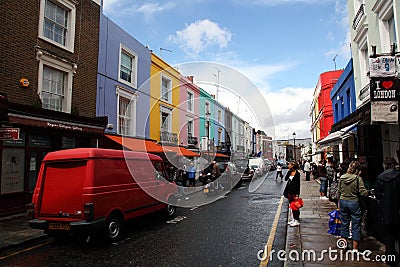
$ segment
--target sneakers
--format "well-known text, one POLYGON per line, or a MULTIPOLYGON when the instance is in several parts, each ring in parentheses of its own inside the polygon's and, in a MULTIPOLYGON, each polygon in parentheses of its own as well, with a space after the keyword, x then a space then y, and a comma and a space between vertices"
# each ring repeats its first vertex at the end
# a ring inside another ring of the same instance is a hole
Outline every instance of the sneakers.
POLYGON ((329 198, 325 196, 322 196, 321 199, 326 200, 330 199, 329 198))
POLYGON ((289 225, 293 223, 294 223, 295 220, 293 219, 287 223, 289 225))
POLYGON ((294 227, 300 225, 299 221, 297 220, 293 220, 295 221, 290 224, 288 224, 292 227, 294 227))

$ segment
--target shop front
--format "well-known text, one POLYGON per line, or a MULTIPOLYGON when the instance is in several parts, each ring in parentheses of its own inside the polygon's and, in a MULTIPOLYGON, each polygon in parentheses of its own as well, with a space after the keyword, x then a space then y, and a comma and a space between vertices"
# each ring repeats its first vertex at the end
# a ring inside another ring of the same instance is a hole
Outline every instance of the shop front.
POLYGON ((60 112, 56 112, 11 104, 8 109, 8 116, 7 121, 3 121, 1 129, 17 129, 19 134, 16 136, 9 136, 0 140, 0 154, 2 161, 0 167, 1 174, 0 193, 0 216, 4 216, 26 211, 26 205, 30 203, 35 186, 41 162, 47 153, 62 149, 81 147, 96 147, 98 138, 103 132, 108 118, 90 118, 75 116, 68 114, 60 114, 60 112))

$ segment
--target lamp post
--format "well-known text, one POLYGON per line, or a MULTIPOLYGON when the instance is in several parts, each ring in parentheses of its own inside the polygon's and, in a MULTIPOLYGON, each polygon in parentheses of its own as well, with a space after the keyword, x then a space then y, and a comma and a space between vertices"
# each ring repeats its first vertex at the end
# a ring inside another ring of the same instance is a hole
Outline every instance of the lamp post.
POLYGON ((293 147, 294 157, 294 161, 296 161, 296 152, 295 148, 296 150, 295 145, 295 140, 296 134, 294 131, 292 135, 293 135, 294 146, 293 147))
POLYGON ((210 117, 211 113, 208 111, 206 111, 206 118, 207 134, 207 157, 211 156, 209 155, 210 151, 210 117))

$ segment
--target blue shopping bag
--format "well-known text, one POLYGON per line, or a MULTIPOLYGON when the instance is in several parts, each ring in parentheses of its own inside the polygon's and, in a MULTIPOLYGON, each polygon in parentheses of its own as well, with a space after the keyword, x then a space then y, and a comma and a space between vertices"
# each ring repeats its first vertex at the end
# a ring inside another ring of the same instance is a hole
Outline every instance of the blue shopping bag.
POLYGON ((329 234, 337 236, 340 236, 341 222, 339 215, 339 210, 337 209, 328 213, 329 217, 328 226, 329 224, 329 230, 326 232, 329 234))

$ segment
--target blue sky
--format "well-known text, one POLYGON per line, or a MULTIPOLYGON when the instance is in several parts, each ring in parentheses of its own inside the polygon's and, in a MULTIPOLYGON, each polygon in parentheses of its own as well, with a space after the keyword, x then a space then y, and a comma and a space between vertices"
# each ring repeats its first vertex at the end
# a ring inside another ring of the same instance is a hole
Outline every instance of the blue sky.
MULTIPOLYGON (((331 70, 344 68, 350 59, 349 22, 347 16, 347 1, 343 0, 246 0, 215 1, 207 0, 141 1, 122 0, 104 0, 104 13, 137 40, 151 49, 172 66, 176 66, 185 75, 201 76, 197 73, 191 73, 185 67, 185 63, 198 61, 215 62, 235 69, 247 77, 263 95, 273 118, 273 129, 268 134, 277 139, 292 138, 292 133, 296 132, 297 138, 310 137, 310 108, 313 92, 321 73, 331 70)), ((219 74, 220 80, 235 79, 234 75, 229 77, 221 70, 219 74)), ((210 71, 210 80, 214 78, 218 68, 214 67, 214 71, 210 71)), ((269 129, 272 127, 261 124, 256 126, 269 129)), ((253 103, 248 101, 250 109, 253 103)), ((223 103, 223 97, 218 100, 223 103)))

